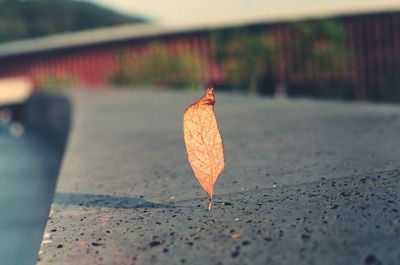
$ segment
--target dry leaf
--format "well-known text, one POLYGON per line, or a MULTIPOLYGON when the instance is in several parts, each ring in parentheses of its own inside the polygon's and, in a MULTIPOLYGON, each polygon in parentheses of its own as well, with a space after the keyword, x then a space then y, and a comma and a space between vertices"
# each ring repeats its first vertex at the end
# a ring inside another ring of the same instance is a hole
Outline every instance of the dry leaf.
POLYGON ((224 156, 222 139, 219 132, 214 112, 215 97, 213 88, 208 88, 204 96, 198 101, 188 107, 184 114, 184 138, 189 162, 194 172, 195 176, 204 190, 206 191, 209 197, 209 211, 211 208, 214 185, 218 177, 224 168, 224 156))

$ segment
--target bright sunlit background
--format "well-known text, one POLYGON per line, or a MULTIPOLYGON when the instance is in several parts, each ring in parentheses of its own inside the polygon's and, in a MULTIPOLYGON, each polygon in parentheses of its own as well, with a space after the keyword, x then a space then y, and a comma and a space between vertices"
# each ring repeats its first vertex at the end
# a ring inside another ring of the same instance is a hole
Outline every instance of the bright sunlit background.
POLYGON ((345 9, 353 9, 356 11, 360 9, 367 9, 374 10, 377 6, 384 5, 388 5, 399 6, 399 1, 395 0, 383 0, 379 1, 373 0, 355 0, 351 1, 343 0, 327 0, 323 1, 317 0, 306 0, 302 1, 294 0, 284 0, 280 1, 272 0, 206 0, 198 1, 176 0, 151 0, 141 1, 119 0, 90 0, 91 2, 103 5, 122 13, 130 15, 139 14, 149 18, 163 25, 175 25, 212 23, 218 21, 223 21, 248 19, 274 17, 278 15, 284 15, 288 17, 308 13, 316 12, 330 14, 345 9))

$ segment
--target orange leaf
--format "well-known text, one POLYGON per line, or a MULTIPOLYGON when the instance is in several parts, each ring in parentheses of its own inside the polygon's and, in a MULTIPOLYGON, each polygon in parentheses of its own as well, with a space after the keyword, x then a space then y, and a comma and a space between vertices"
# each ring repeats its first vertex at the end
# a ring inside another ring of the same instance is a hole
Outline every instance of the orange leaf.
POLYGON ((214 114, 214 109, 215 97, 213 88, 208 88, 204 96, 198 101, 188 107, 184 114, 184 139, 189 162, 194 172, 195 176, 204 190, 206 191, 209 197, 209 210, 211 210, 213 191, 214 185, 218 177, 224 168, 224 156, 222 139, 219 132, 215 115, 214 114))

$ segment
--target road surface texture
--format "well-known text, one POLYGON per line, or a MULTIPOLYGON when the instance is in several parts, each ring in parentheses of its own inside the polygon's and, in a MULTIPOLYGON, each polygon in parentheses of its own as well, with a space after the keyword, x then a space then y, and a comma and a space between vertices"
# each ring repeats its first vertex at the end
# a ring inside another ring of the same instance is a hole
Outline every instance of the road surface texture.
POLYGON ((217 93, 215 109, 225 148, 226 168, 216 184, 213 210, 208 212, 208 200, 196 181, 187 161, 182 136, 182 119, 185 108, 200 97, 200 93, 126 91, 83 92, 74 96, 74 116, 73 127, 38 259, 38 264, 245 264, 383 264, 400 265, 400 106, 390 105, 329 102, 309 100, 274 101, 269 99, 217 93))

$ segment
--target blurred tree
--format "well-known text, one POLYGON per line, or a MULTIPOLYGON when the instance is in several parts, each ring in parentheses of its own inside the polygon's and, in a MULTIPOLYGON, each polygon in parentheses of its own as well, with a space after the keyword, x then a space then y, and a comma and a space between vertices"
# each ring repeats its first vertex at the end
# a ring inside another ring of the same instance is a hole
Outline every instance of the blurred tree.
POLYGON ((292 42, 289 47, 298 54, 302 60, 303 67, 296 69, 308 78, 323 81, 323 80, 335 77, 340 78, 347 74, 349 69, 345 69, 346 62, 350 55, 348 50, 345 45, 345 30, 340 24, 332 20, 322 20, 318 21, 312 21, 300 22, 292 24, 290 28, 295 37, 295 41, 292 42))
POLYGON ((243 88, 247 90, 251 93, 257 93, 259 90, 260 80, 266 72, 270 64, 276 57, 276 46, 273 40, 267 32, 254 32, 243 29, 235 29, 237 30, 217 31, 210 33, 216 48, 216 53, 217 59, 221 64, 225 72, 227 81, 235 88, 243 88))
POLYGON ((69 0, 0 0, 0 42, 24 38, 28 38, 63 32, 87 29, 91 28, 116 25, 127 23, 143 23, 147 21, 143 18, 122 15, 88 2, 69 0))
POLYGON ((313 96, 322 97, 345 98, 351 98, 354 96, 353 89, 349 84, 350 70, 350 60, 352 56, 345 43, 346 32, 342 25, 333 20, 321 20, 317 21, 313 21, 297 22, 290 25, 289 30, 294 37, 294 41, 288 44, 289 49, 301 63, 298 67, 293 68, 291 74, 297 76, 301 76, 302 82, 314 88, 312 94, 313 96))
POLYGON ((164 43, 155 41, 148 44, 140 54, 133 53, 131 54, 124 50, 118 51, 116 57, 119 67, 118 71, 110 78, 110 82, 115 85, 125 86, 138 85, 154 86, 191 89, 199 89, 203 82, 203 67, 201 58, 189 52, 178 52, 174 51, 164 43))
POLYGON ((284 95, 289 84, 293 86, 294 79, 305 81, 312 83, 318 91, 314 94, 321 96, 329 95, 329 91, 326 87, 331 80, 336 84, 332 87, 339 88, 331 94, 336 97, 341 94, 348 98, 348 85, 340 85, 340 81, 348 79, 349 71, 348 63, 351 56, 345 45, 345 32, 343 26, 332 20, 297 22, 282 26, 272 26, 268 29, 257 28, 221 30, 210 33, 216 49, 217 58, 226 75, 226 79, 230 86, 243 88, 252 93, 269 90, 263 87, 267 79, 269 86, 274 86, 275 94, 284 95), (293 64, 293 58, 296 58, 297 64, 293 64))

